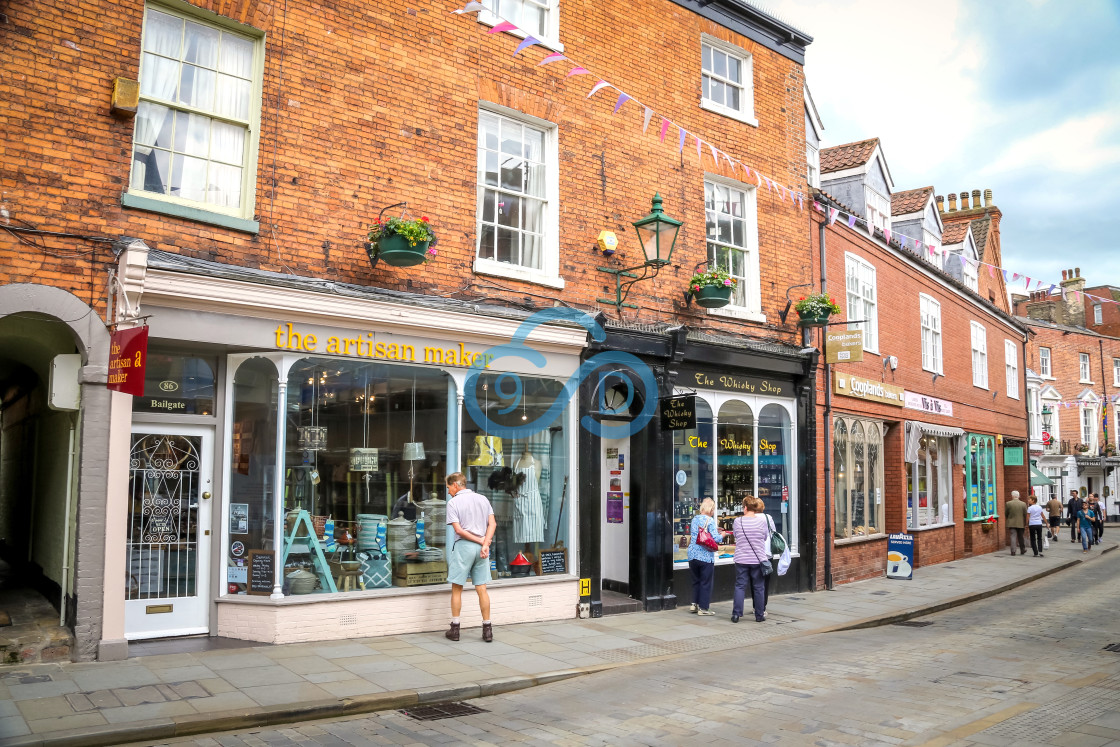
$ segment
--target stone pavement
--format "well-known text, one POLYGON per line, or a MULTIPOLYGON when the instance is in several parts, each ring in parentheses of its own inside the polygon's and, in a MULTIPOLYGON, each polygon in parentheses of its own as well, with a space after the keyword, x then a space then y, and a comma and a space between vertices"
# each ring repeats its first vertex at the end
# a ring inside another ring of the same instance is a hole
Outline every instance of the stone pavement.
POLYGON ((686 606, 673 612, 627 614, 592 620, 566 620, 507 626, 496 625, 494 644, 482 643, 476 629, 464 629, 462 642, 451 643, 438 633, 138 657, 121 662, 44 664, 0 671, 0 745, 106 745, 357 714, 502 693, 599 671, 688 654, 790 639, 811 634, 884 625, 988 597, 1117 549, 1110 536, 1088 556, 1068 541, 1054 542, 1044 558, 1009 556, 1006 551, 915 570, 914 581, 879 579, 845 585, 833 591, 771 597, 767 622, 730 624, 730 602, 713 604, 717 617, 690 616, 686 606))

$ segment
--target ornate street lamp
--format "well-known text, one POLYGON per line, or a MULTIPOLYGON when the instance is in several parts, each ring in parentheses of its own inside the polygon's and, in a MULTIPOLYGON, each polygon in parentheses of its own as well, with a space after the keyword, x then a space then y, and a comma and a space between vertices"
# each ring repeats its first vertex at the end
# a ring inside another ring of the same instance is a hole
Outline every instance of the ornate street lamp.
POLYGON ((651 213, 633 223, 646 259, 642 264, 623 269, 599 267, 598 270, 614 275, 616 279, 616 299, 597 299, 601 303, 613 303, 621 311, 622 307, 637 308, 634 304, 624 303, 634 283, 656 277, 661 268, 670 263, 671 258, 682 222, 668 216, 663 212, 661 195, 657 193, 652 200, 652 208, 651 213), (641 275, 635 274, 636 270, 643 270, 641 275))

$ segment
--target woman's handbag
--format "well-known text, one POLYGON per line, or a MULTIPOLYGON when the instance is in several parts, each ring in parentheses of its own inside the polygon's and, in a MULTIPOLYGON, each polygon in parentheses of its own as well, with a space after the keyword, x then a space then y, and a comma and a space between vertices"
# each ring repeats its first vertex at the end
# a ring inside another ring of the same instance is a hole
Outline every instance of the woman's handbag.
POLYGON ((762 558, 760 566, 765 577, 772 574, 774 569, 769 558, 764 555, 760 554, 754 546, 748 534, 744 529, 743 534, 755 555, 762 558))
POLYGON ((706 549, 712 551, 716 551, 720 548, 718 543, 706 527, 700 526, 697 533, 697 544, 706 549))
POLYGON ((770 550, 770 555, 781 555, 786 551, 788 544, 782 535, 777 531, 772 518, 766 514, 767 521, 771 532, 769 540, 770 550))

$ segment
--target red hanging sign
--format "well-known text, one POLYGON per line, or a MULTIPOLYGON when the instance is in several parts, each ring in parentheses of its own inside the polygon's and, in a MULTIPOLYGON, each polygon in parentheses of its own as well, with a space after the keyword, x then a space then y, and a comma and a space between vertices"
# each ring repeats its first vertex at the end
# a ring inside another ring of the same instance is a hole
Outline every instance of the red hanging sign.
POLYGON ((107 388, 135 396, 143 396, 147 358, 148 326, 114 331, 111 335, 107 388))

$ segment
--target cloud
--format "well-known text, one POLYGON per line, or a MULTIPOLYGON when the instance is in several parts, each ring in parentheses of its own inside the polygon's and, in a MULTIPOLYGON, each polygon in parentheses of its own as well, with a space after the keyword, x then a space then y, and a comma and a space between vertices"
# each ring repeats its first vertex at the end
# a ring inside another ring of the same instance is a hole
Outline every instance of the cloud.
POLYGON ((1029 170, 1036 174, 1042 170, 1050 173, 1059 172, 1084 176, 1120 163, 1120 112, 1110 111, 1070 119, 1047 130, 1030 133, 1016 139, 1006 146, 992 162, 985 164, 978 173, 985 176, 1021 170, 1029 170))

